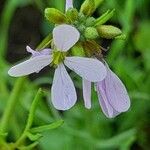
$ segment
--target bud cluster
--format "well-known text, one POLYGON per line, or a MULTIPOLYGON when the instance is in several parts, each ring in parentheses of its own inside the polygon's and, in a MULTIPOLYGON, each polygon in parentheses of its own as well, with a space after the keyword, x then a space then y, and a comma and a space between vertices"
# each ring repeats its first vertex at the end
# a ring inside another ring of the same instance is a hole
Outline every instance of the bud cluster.
MULTIPOLYGON (((98 5, 99 4, 103 1, 101 0, 97 0, 99 1, 93 0, 85 0, 81 7, 79 11, 75 8, 70 8, 64 13, 54 8, 46 8, 45 11, 45 16, 48 21, 57 25, 62 24, 68 24, 72 25, 77 28, 80 33, 80 40, 78 46, 80 45, 84 50, 84 54, 82 52, 82 55, 92 56, 94 54, 99 55, 100 57, 101 53, 101 46, 100 46, 96 43, 97 39, 103 39, 101 38, 110 39, 122 39, 122 31, 118 28, 114 26, 110 25, 105 25, 106 22, 111 19, 114 13, 114 10, 111 11, 109 10, 103 14, 98 18, 96 18, 92 17, 92 15, 96 9, 98 5)), ((80 55, 79 52, 75 53, 74 49, 72 53, 75 55, 80 55)))

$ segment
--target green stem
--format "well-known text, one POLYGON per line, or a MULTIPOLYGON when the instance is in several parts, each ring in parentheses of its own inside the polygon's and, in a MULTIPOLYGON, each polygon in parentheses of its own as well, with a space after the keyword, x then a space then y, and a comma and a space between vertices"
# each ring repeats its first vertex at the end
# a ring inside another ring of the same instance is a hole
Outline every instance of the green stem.
POLYGON ((18 100, 19 95, 22 90, 22 86, 25 80, 25 78, 19 78, 15 84, 15 85, 12 92, 11 93, 9 98, 8 101, 7 105, 1 120, 0 131, 3 133, 5 133, 7 128, 9 124, 9 120, 14 111, 14 110, 16 103, 18 100))
POLYGON ((43 94, 42 90, 40 89, 39 89, 33 101, 30 109, 28 118, 26 126, 22 134, 18 140, 16 141, 15 146, 17 147, 22 143, 23 143, 26 137, 28 132, 32 125, 35 113, 38 103, 38 102, 43 94))

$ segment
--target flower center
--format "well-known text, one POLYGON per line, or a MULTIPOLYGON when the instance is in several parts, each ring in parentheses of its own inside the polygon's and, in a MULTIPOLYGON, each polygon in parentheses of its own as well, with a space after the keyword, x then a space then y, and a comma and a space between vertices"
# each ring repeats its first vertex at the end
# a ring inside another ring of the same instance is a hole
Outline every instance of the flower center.
POLYGON ((54 50, 53 53, 53 58, 52 65, 56 66, 63 62, 66 56, 66 52, 58 51, 59 50, 54 50))

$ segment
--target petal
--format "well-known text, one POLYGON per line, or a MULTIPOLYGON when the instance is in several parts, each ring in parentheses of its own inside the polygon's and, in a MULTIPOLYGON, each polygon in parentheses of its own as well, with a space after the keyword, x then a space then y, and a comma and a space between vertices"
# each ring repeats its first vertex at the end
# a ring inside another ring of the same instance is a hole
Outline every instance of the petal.
POLYGON ((40 51, 36 51, 32 49, 28 46, 26 48, 27 52, 31 53, 32 54, 32 58, 37 56, 44 55, 51 55, 52 54, 52 50, 48 48, 44 49, 40 51))
POLYGON ((26 47, 27 52, 31 53, 33 56, 39 54, 40 54, 40 53, 32 49, 31 47, 27 46, 26 47))
POLYGON ((66 10, 65 8, 66 12, 69 8, 73 8, 73 0, 66 0, 66 10))
POLYGON ((103 63, 102 63, 96 59, 89 58, 77 57, 66 57, 65 61, 64 62, 66 66, 75 72, 83 78, 89 81, 94 82, 102 81, 106 76, 106 68, 103 63))
POLYGON ((106 84, 107 95, 109 99, 109 102, 116 111, 120 112, 124 112, 128 110, 130 106, 130 99, 126 89, 124 85, 120 79, 119 80, 118 76, 111 71, 107 65, 107 67, 108 73, 106 74, 108 74, 106 78, 105 80, 106 84))
POLYGON ((100 105, 103 112, 106 116, 106 117, 111 118, 113 118, 119 114, 119 112, 118 112, 114 109, 113 108, 110 104, 107 97, 105 84, 105 80, 102 81, 96 84, 97 92, 100 105))
POLYGON ((52 56, 51 55, 48 55, 44 56, 39 56, 32 58, 17 65, 11 68, 8 72, 9 75, 12 76, 17 77, 31 74, 32 73, 37 72, 44 68, 46 66, 50 64, 52 60, 52 56))
POLYGON ((75 103, 77 101, 77 97, 75 88, 73 83, 65 68, 63 64, 62 65, 61 63, 55 71, 53 83, 52 88, 52 102, 55 108, 59 110, 67 110, 71 108, 75 103))
POLYGON ((88 110, 89 109, 91 108, 91 82, 88 81, 84 79, 82 80, 83 88, 83 95, 85 106, 88 110))
POLYGON ((70 25, 67 25, 63 24, 65 25, 60 25, 54 28, 53 33, 54 44, 59 51, 68 51, 79 39, 80 35, 77 29, 74 27, 70 25))

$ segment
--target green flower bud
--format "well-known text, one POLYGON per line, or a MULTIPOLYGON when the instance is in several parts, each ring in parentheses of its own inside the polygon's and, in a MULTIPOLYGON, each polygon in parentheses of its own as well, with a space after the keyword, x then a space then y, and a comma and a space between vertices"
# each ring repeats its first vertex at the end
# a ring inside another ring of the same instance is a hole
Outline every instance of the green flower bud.
POLYGON ((59 24, 66 23, 68 22, 67 17, 60 11, 54 8, 46 8, 45 11, 45 16, 47 20, 55 24, 59 24))
POLYGON ((97 27, 97 31, 98 31, 100 37, 108 39, 112 39, 122 34, 122 32, 119 28, 109 25, 101 25, 97 27))
POLYGON ((84 57, 85 55, 84 50, 81 43, 79 41, 78 43, 74 45, 71 49, 71 51, 74 57, 75 56, 79 56, 84 57))
POLYGON ((96 29, 97 28, 91 27, 89 27, 85 29, 84 35, 86 39, 97 39, 95 38, 99 37, 99 35, 96 29))
POLYGON ((93 0, 85 0, 80 9, 80 12, 87 16, 91 16, 94 12, 96 8, 95 7, 95 1, 93 0))
POLYGON ((78 18, 78 13, 77 9, 73 8, 71 8, 67 10, 66 15, 68 19, 72 22, 75 22, 78 18))
POLYGON ((93 17, 88 17, 85 24, 87 27, 90 27, 95 25, 95 20, 97 20, 93 17))
POLYGON ((104 0, 94 0, 95 2, 95 7, 98 8, 104 0))

